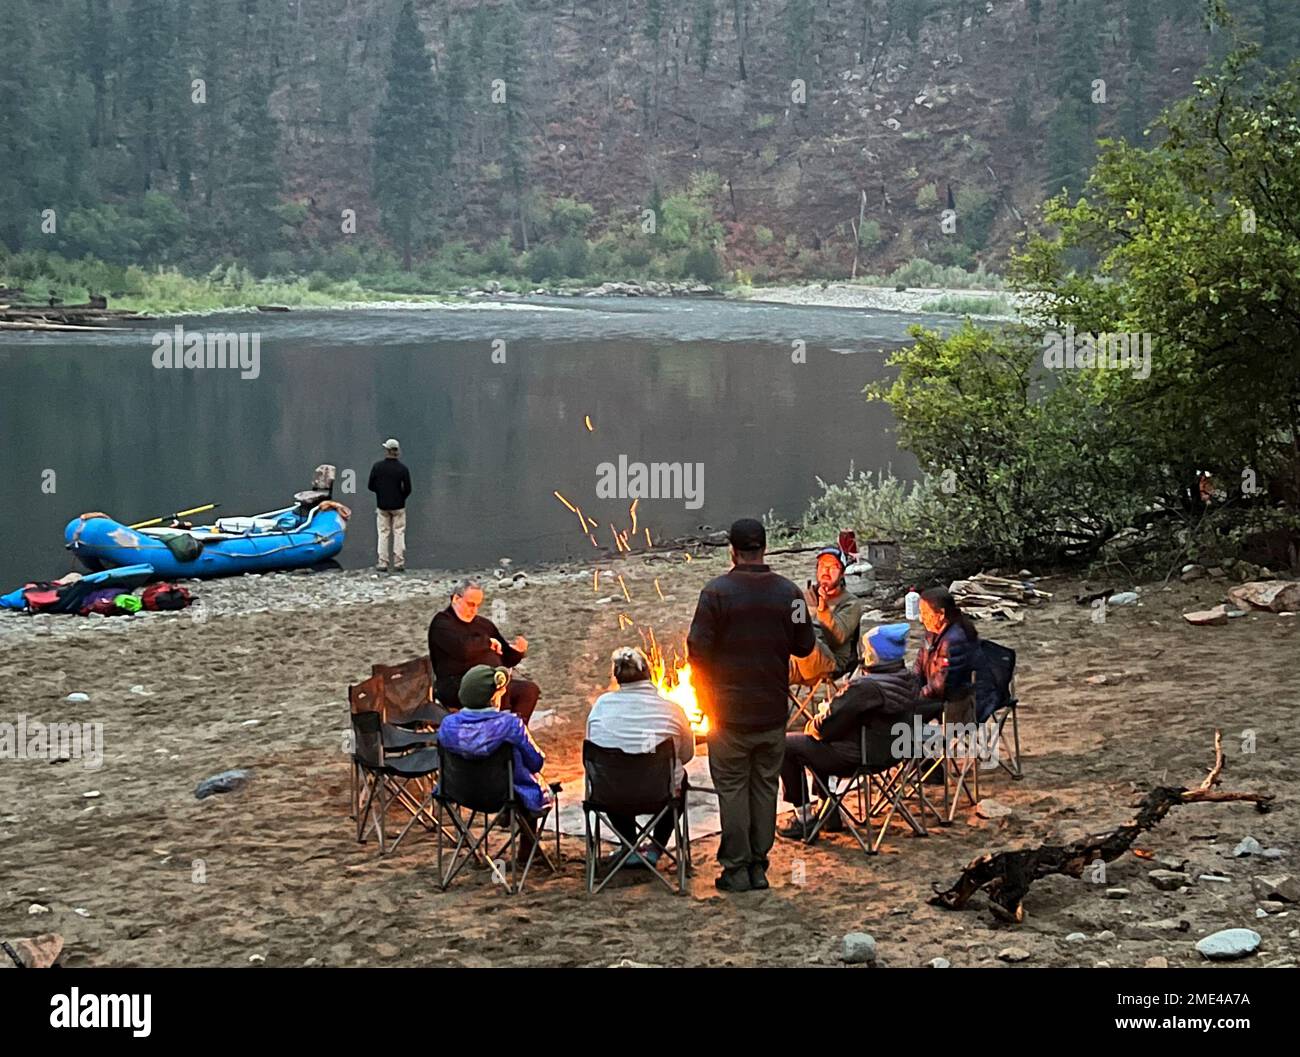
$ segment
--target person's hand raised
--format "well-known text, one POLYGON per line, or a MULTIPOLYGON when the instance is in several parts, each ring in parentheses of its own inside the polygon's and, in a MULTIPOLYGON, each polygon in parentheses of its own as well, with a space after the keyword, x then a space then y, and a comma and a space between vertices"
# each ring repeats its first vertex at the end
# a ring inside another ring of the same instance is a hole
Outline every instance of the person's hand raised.
POLYGON ((521 654, 525 654, 528 649, 528 642, 523 636, 519 636, 514 640, 513 647, 514 649, 521 654))

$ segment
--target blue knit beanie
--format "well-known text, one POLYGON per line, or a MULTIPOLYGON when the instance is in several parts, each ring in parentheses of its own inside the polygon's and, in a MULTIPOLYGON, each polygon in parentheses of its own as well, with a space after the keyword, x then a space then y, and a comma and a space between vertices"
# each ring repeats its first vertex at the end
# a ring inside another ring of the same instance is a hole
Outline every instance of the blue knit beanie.
POLYGON ((908 633, 911 626, 905 622, 885 625, 879 625, 871 629, 865 637, 879 661, 886 662, 905 659, 908 633))

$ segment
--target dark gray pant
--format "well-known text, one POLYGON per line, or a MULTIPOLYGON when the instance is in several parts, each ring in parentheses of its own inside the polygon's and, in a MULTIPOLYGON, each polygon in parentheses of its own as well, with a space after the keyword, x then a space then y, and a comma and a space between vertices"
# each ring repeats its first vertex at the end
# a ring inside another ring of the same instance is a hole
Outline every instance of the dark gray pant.
POLYGON ((825 742, 811 736, 802 734, 787 734, 782 776, 786 801, 797 807, 805 806, 809 800, 804 771, 806 765, 825 783, 830 776, 851 775, 857 767, 859 752, 855 746, 849 752, 842 744, 825 742))
POLYGON ((768 855, 775 839, 778 784, 786 742, 784 726, 758 731, 711 730, 708 735, 710 773, 718 798, 722 831, 718 859, 724 870, 747 868, 751 865, 768 866, 768 855))

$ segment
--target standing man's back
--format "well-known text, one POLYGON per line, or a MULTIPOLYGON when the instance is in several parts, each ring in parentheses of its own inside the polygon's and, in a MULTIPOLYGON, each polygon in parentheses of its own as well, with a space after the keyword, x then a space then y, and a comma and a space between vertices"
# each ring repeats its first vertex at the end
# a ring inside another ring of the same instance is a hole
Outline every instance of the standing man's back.
POLYGON ((709 745, 710 770, 719 798, 722 834, 718 857, 724 871, 715 884, 726 892, 768 887, 766 869, 775 834, 778 780, 785 747, 790 657, 803 657, 813 650, 816 641, 803 596, 794 583, 770 570, 764 562, 766 535, 761 522, 743 518, 732 525, 729 535, 734 569, 710 581, 701 592, 688 638, 689 656, 710 722, 709 745))
POLYGON ((377 567, 381 571, 389 571, 389 535, 391 530, 392 540, 392 571, 405 572, 405 538, 406 518, 405 503, 411 492, 410 472, 399 459, 400 449, 398 441, 391 438, 384 443, 385 457, 374 464, 370 472, 368 489, 376 495, 377 567))

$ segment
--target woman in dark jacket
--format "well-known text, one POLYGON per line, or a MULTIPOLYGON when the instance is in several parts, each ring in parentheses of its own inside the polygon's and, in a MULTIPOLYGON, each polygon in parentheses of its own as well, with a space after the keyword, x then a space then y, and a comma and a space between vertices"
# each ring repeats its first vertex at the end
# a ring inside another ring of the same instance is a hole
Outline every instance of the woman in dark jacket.
POLYGON ((973 705, 976 673, 981 657, 978 633, 972 621, 960 610, 953 595, 941 586, 925 590, 921 595, 920 614, 926 633, 915 661, 913 672, 920 684, 920 696, 925 700, 945 702, 945 710, 951 718, 973 705))

